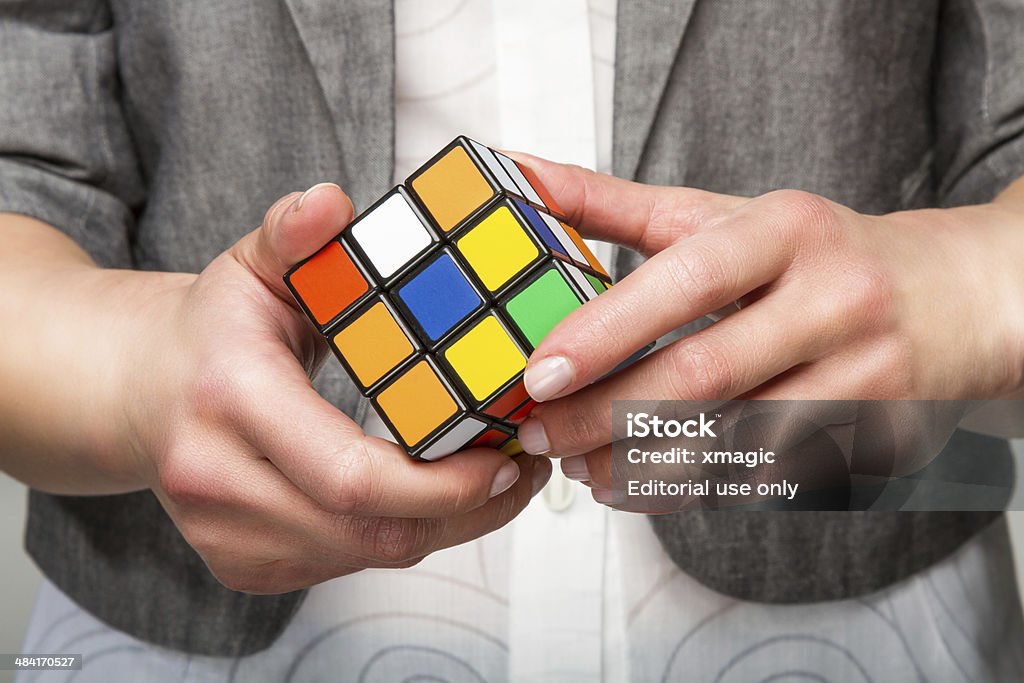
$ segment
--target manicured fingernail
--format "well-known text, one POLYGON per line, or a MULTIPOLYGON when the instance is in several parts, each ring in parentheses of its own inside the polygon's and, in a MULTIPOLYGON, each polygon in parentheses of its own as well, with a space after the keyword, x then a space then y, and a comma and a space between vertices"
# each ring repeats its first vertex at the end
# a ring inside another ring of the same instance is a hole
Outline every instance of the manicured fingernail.
POLYGON ((572 366, 566 358, 559 356, 552 356, 541 360, 527 367, 525 374, 524 381, 527 390, 534 400, 541 402, 552 398, 568 387, 572 380, 573 374, 572 366))
POLYGON ((329 182, 322 182, 311 187, 301 195, 296 203, 292 207, 293 212, 297 212, 301 210, 304 203, 309 197, 325 188, 335 188, 340 189, 337 184, 329 182))
POLYGON ((542 455, 548 453, 551 448, 550 443, 542 422, 538 419, 534 418, 528 418, 518 429, 517 437, 522 448, 528 453, 535 455, 542 455))
POLYGON ((532 478, 532 492, 531 496, 534 496, 542 490, 549 480, 552 473, 552 466, 550 460, 544 458, 535 463, 532 478))
POLYGON ((577 481, 589 481, 590 475, 585 455, 563 458, 560 463, 563 474, 568 478, 577 481))
POLYGON ((623 491, 611 489, 592 489, 592 495, 595 501, 601 504, 614 506, 625 502, 625 496, 623 491))
POLYGON ((490 498, 496 497, 510 488, 518 479, 520 475, 520 470, 518 466, 515 462, 509 461, 499 469, 492 483, 489 495, 490 498))

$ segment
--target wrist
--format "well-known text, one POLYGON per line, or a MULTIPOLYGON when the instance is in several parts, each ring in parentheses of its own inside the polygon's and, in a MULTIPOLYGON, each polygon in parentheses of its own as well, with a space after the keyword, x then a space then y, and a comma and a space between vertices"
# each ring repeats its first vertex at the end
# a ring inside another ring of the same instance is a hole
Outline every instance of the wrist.
POLYGON ((140 393, 126 393, 132 387, 129 378, 148 375, 150 371, 132 360, 137 349, 152 345, 160 339, 145 333, 161 319, 148 312, 185 291, 196 276, 101 269, 72 241, 57 229, 25 216, 0 213, 0 230, 7 240, 0 256, 0 351, 0 455, 0 469, 32 487, 53 493, 85 495, 115 493, 143 488, 145 483, 133 458, 125 418, 132 403, 148 401, 140 393))
POLYGON ((918 259, 934 260, 930 266, 938 272, 939 281, 927 295, 933 299, 932 326, 945 327, 950 335, 937 328, 933 340, 953 344, 952 351, 960 355, 963 390, 950 397, 974 399, 1004 398, 1024 390, 1024 271, 1019 267, 1024 261, 1024 240, 1021 233, 1024 217, 1018 205, 995 203, 946 209, 927 209, 891 215, 918 233, 912 243, 918 245, 931 244, 934 248, 925 253, 920 250, 918 259))
POLYGON ((141 409, 153 410, 151 393, 144 388, 157 382, 158 369, 141 363, 166 336, 167 320, 195 276, 184 274, 101 269, 87 266, 54 273, 50 281, 54 288, 39 299, 43 301, 63 301, 56 322, 45 343, 50 389, 42 396, 61 417, 57 431, 41 439, 43 449, 69 455, 73 465, 63 478, 40 487, 70 493, 118 493, 146 488, 148 477, 135 445, 137 441, 131 422, 132 413, 141 409))
POLYGON ((108 468, 111 477, 123 480, 134 488, 147 488, 152 480, 152 464, 149 457, 154 437, 174 409, 175 377, 180 375, 179 363, 185 347, 179 341, 182 306, 197 276, 193 274, 131 271, 102 271, 95 284, 101 297, 104 291, 120 293, 118 305, 105 316, 110 346, 106 370, 104 399, 97 407, 98 421, 92 444, 100 467, 108 468))

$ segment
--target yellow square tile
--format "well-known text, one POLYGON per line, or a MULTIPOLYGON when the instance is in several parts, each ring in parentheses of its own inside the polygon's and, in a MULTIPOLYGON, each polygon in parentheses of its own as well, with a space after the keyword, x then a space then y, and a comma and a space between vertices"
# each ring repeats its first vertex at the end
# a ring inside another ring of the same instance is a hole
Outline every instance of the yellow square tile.
POLYGON ((540 253, 536 245, 526 232, 516 217, 507 206, 500 206, 456 241, 457 248, 483 283, 491 292, 495 292, 522 270, 536 260, 540 253))
POLYGON ((493 315, 488 315, 444 351, 444 358, 476 400, 481 402, 487 399, 525 368, 526 358, 502 325, 493 315))

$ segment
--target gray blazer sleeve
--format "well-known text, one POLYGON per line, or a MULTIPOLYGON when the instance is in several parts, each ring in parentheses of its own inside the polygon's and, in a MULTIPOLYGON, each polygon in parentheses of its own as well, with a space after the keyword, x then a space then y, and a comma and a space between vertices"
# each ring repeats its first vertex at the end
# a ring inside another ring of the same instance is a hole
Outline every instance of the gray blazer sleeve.
POLYGON ((934 120, 936 136, 934 165, 940 205, 947 206, 986 202, 1024 173, 1024 3, 992 0, 948 0, 943 3, 935 53, 934 120))
POLYGON ((33 216, 69 234, 103 267, 124 267, 132 265, 130 248, 133 213, 142 204, 142 183, 119 102, 115 36, 111 14, 105 3, 98 0, 10 0, 0 3, 0 210, 33 216))

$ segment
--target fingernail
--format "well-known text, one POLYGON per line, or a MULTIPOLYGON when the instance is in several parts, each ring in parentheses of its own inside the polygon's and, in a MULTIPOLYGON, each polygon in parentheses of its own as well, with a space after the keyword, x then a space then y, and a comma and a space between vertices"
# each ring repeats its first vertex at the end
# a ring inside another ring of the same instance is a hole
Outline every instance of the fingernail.
POLYGON ((566 477, 573 480, 582 482, 590 480, 590 475, 585 456, 580 455, 561 459, 561 470, 566 477))
POLYGON ((595 501, 601 504, 614 506, 622 504, 625 500, 624 492, 612 489, 592 489, 592 495, 595 501))
POLYGON ((509 489, 518 479, 520 475, 520 470, 518 466, 515 462, 509 461, 500 468, 495 476, 490 490, 489 497, 492 498, 497 496, 509 489))
POLYGON ((542 455, 548 453, 551 448, 550 443, 542 422, 536 418, 529 418, 518 427, 517 437, 522 448, 528 453, 535 455, 542 455))
POLYGON ((559 356, 551 356, 531 365, 526 369, 524 381, 527 390, 534 400, 541 402, 552 398, 561 392, 571 383, 573 374, 572 366, 566 358, 559 356))
POLYGON ((531 497, 537 495, 544 487, 550 478, 552 471, 551 461, 545 458, 539 460, 535 463, 532 478, 532 492, 531 497))
POLYGON ((302 194, 292 208, 294 212, 299 212, 307 198, 324 188, 330 187, 340 189, 340 188, 337 184, 329 182, 322 182, 324 183, 319 183, 311 187, 302 194))

